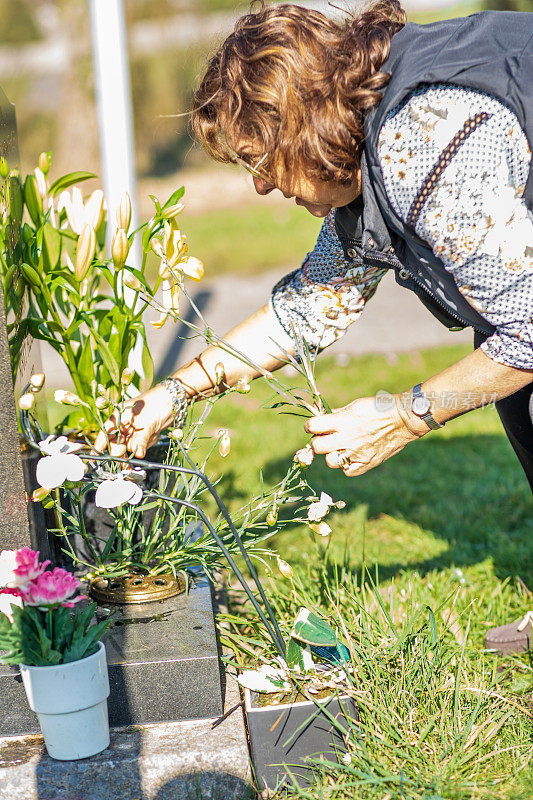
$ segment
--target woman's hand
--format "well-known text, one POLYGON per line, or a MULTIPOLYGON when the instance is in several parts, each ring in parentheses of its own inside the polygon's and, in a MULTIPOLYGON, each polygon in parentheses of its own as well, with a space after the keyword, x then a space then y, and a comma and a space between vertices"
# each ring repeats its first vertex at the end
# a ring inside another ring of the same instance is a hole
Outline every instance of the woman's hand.
POLYGON ((331 468, 342 468, 346 476, 351 477, 360 475, 377 466, 402 450, 406 444, 419 438, 430 430, 425 422, 406 410, 402 403, 391 397, 391 401, 385 409, 374 397, 357 399, 343 408, 337 409, 330 414, 313 417, 306 421, 305 430, 315 436, 310 443, 316 454, 324 454, 327 465, 331 468), (339 451, 349 457, 349 462, 343 466, 338 455, 339 451))
POLYGON ((111 416, 105 425, 107 435, 100 431, 95 443, 95 449, 101 452, 107 448, 108 443, 124 445, 135 457, 141 458, 145 456, 147 448, 156 443, 160 431, 172 425, 173 415, 172 400, 168 391, 162 385, 158 385, 128 402, 120 417, 120 432, 117 428, 118 421, 115 415, 111 416))

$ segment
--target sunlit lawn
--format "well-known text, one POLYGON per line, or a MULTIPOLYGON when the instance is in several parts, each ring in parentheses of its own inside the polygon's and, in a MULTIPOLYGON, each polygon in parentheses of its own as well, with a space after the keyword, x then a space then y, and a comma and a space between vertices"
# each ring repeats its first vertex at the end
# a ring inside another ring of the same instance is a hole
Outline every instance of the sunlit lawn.
MULTIPOLYGON (((295 793, 309 800, 361 798, 376 800, 458 800, 533 797, 529 763, 533 755, 531 740, 531 671, 527 657, 499 661, 482 652, 486 628, 519 617, 531 603, 516 576, 533 588, 533 526, 530 491, 492 408, 468 414, 411 446, 391 461, 361 477, 349 480, 316 459, 308 474, 311 484, 348 503, 345 509, 329 516, 333 531, 329 544, 316 540, 304 526, 277 536, 276 549, 296 571, 296 597, 273 564, 275 581, 264 575, 280 616, 288 627, 300 604, 316 606, 337 623, 341 614, 358 655, 355 693, 361 704, 351 764, 323 769, 313 789, 295 793), (362 564, 377 581, 377 590, 392 618, 387 619, 372 591, 361 592, 362 564), (456 624, 447 624, 450 608, 456 624)), ((260 469, 267 484, 280 480, 295 450, 307 441, 300 420, 257 407, 269 394, 258 382, 250 395, 238 395, 219 404, 211 418, 214 431, 223 425, 232 431, 232 451, 228 458, 213 467, 224 474, 220 491, 232 506, 257 491, 260 469)), ((355 359, 341 369, 332 358, 322 358, 317 369, 319 385, 332 406, 384 389, 403 390, 467 353, 464 348, 446 348, 401 356, 393 367, 378 355, 355 359)), ((238 651, 240 625, 232 640, 238 651)), ((251 614, 250 631, 258 634, 251 614)))
MULTIPOLYGON (((253 206, 236 209, 211 211, 196 217, 182 216, 180 222, 187 237, 190 252, 200 257, 205 265, 207 279, 224 273, 241 274, 254 274, 281 266, 298 267, 306 254, 314 246, 322 221, 312 216, 306 211, 287 202, 285 206, 253 206)), ((149 259, 148 274, 153 277, 159 265, 155 255, 149 259)))

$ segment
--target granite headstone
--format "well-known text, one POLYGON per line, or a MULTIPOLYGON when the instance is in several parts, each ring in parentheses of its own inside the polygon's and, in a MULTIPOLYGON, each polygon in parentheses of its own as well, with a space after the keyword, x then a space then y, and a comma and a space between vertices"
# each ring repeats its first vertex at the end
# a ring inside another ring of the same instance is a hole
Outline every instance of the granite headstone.
MULTIPOLYGON (((31 544, 19 437, 17 422, 6 322, 4 298, 0 282, 0 406, 1 410, 0 427, 0 550, 16 548, 31 544)), ((18 149, 15 113, 14 108, 0 87, 0 157, 5 158, 10 168, 15 169, 18 165, 18 149)))
MULTIPOLYGON (((222 713, 223 705, 220 663, 214 621, 211 585, 199 576, 190 592, 160 603, 114 608, 113 625, 105 638, 112 692, 109 701, 111 725, 127 725, 215 717, 222 713)), ((35 486, 35 461, 39 456, 31 452, 22 453, 15 406, 15 394, 20 392, 32 372, 40 370, 38 348, 27 349, 16 387, 13 387, 4 299, 0 282, 0 460, 0 550, 31 546, 57 563, 56 537, 48 533, 40 505, 27 500, 35 486)), ((18 669, 0 665, 0 736, 39 732, 37 718, 28 707, 18 669)), ((11 170, 19 168, 15 110, 0 87, 0 156, 5 158, 11 170)))

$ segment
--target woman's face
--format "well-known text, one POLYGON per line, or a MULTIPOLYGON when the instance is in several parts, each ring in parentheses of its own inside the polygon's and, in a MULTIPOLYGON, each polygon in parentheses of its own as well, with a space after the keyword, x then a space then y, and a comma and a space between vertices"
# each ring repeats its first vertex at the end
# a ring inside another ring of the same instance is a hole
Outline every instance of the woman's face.
POLYGON ((272 184, 266 179, 254 176, 253 180, 256 191, 261 195, 266 195, 278 188, 287 199, 294 198, 296 205, 303 206, 315 217, 325 217, 334 208, 344 206, 355 200, 361 190, 359 170, 351 184, 347 186, 330 181, 324 181, 306 177, 302 170, 291 174, 283 174, 276 178, 272 184))

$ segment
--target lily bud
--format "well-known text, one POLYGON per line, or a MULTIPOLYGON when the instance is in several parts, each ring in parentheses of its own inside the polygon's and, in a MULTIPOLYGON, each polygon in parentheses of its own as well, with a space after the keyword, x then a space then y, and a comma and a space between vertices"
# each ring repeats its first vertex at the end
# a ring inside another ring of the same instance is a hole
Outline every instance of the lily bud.
POLYGON ((223 429, 222 434, 219 445, 219 452, 221 456, 225 458, 229 455, 231 444, 230 435, 228 429, 223 429))
POLYGON ((170 306, 171 310, 178 314, 179 314, 179 300, 181 289, 180 283, 173 282, 170 289, 171 297, 171 301, 170 306))
POLYGON ((7 177, 9 173, 9 167, 5 158, 1 156, 0 161, 0 177, 5 180, 7 177))
POLYGON ((19 399, 18 404, 20 409, 24 411, 30 410, 33 406, 35 402, 35 396, 31 393, 27 393, 22 395, 19 399))
POLYGON ((129 250, 129 244, 126 232, 123 228, 118 228, 113 239, 111 251, 114 264, 118 270, 124 266, 129 250))
POLYGON ((122 196, 116 212, 117 223, 119 228, 127 232, 131 221, 132 209, 129 195, 126 191, 122 196))
POLYGON ((96 237, 94 229, 90 225, 85 225, 78 239, 76 250, 75 278, 80 282, 84 279, 89 269, 95 253, 96 245, 96 237))
POLYGON ((109 404, 109 402, 108 398, 103 396, 100 396, 95 399, 95 405, 98 410, 102 410, 106 408, 109 404))
POLYGON ((32 492, 31 500, 34 502, 42 502, 49 494, 49 490, 43 487, 39 487, 32 492))
POLYGON ((276 524, 278 518, 279 508, 275 502, 272 507, 268 513, 266 517, 266 521, 269 526, 272 527, 276 524))
POLYGON ((278 567, 280 571, 283 576, 291 579, 294 573, 292 567, 285 561, 278 556, 277 557, 277 561, 278 567))
POLYGON ((125 277, 123 283, 128 287, 136 291, 140 291, 142 289, 142 285, 140 281, 135 276, 130 274, 125 277))
POLYGON ((135 374, 135 370, 130 367, 126 367, 122 373, 121 378, 121 384, 124 386, 128 386, 132 381, 135 374))
POLYGON ((34 373, 30 378, 30 383, 32 390, 36 392, 40 390, 43 386, 45 381, 45 377, 44 373, 34 373))
POLYGON ((162 219, 171 219, 177 216, 184 210, 184 206, 181 202, 176 204, 172 205, 162 209, 161 214, 162 219))
POLYGON ((224 366, 222 362, 218 362, 215 367, 215 385, 218 386, 225 380, 225 370, 224 366))
POLYGON ((183 438, 183 430, 180 428, 176 428, 170 431, 169 432, 169 437, 176 441, 181 441, 183 438))
POLYGON ((70 391, 60 389, 55 391, 54 396, 54 400, 60 404, 69 405, 75 406, 82 405, 82 401, 77 395, 70 391))
POLYGON ((43 152, 39 155, 38 164, 39 168, 45 176, 48 174, 51 162, 51 152, 43 152))
POLYGON ((46 181, 43 171, 38 167, 34 171, 36 186, 37 190, 43 200, 47 196, 47 192, 46 181))

